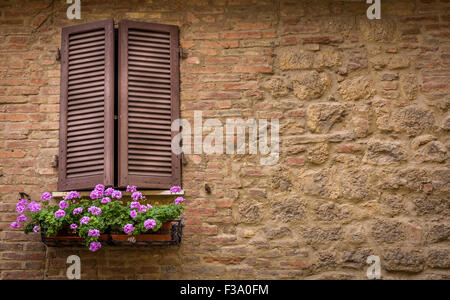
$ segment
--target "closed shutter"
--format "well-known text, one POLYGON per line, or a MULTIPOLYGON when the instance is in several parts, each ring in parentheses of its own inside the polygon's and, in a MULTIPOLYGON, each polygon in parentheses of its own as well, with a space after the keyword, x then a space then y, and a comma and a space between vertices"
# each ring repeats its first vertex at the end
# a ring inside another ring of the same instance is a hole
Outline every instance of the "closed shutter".
POLYGON ((141 188, 151 188, 164 189, 181 184, 181 169, 180 156, 171 152, 171 139, 178 133, 170 131, 172 121, 179 118, 180 105, 179 100, 179 58, 178 27, 174 26, 130 21, 122 21, 119 25, 119 131, 118 135, 119 143, 118 155, 119 163, 118 175, 119 187, 124 187, 129 184, 134 184, 141 188))
POLYGON ((97 184, 114 185, 114 39, 114 31, 113 20, 103 21, 63 28, 62 33, 61 67, 60 133, 59 172, 58 190, 63 191, 75 189, 91 189, 97 184))

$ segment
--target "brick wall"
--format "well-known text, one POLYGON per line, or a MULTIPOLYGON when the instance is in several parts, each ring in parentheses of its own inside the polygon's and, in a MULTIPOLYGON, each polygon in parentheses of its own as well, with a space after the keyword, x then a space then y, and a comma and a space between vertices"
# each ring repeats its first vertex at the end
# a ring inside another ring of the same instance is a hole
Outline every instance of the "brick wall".
POLYGON ((446 0, 412 0, 382 1, 382 20, 366 19, 367 4, 363 0, 325 1, 267 0, 200 0, 196 1, 140 0, 82 1, 82 20, 67 20, 65 1, 10 1, 0 0, 0 279, 65 278, 67 255, 78 254, 82 260, 82 278, 103 279, 212 279, 365 278, 366 257, 372 254, 381 256, 383 278, 450 278, 449 217, 450 173, 448 160, 450 120, 450 2, 446 0), (181 61, 181 97, 182 117, 192 120, 194 110, 203 110, 203 118, 280 118, 280 162, 274 166, 260 167, 258 155, 188 155, 182 175, 187 202, 185 235, 181 247, 140 249, 122 248, 104 248, 94 254, 87 250, 45 249, 37 236, 9 230, 19 192, 26 192, 36 200, 41 192, 56 190, 57 174, 51 163, 58 150, 59 63, 56 59, 62 27, 104 19, 109 17, 179 25, 182 45, 188 57, 181 61), (205 192, 204 183, 211 185, 211 195, 205 192))

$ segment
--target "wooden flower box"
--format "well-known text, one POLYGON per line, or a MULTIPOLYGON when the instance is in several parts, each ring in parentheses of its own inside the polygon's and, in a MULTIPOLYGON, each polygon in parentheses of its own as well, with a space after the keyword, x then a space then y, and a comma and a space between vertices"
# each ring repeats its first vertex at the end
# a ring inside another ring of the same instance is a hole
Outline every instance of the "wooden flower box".
MULTIPOLYGON (((154 232, 150 230, 146 233, 134 236, 129 235, 119 232, 114 232, 103 234, 99 237, 99 241, 104 245, 115 246, 142 246, 165 245, 178 245, 181 241, 183 224, 181 220, 178 220, 164 223, 158 231, 154 232), (129 241, 129 239, 134 237, 134 241, 129 241)), ((50 247, 85 247, 86 245, 85 240, 77 235, 72 233, 70 229, 64 229, 61 233, 56 236, 51 236, 47 237, 41 232, 41 236, 43 243, 50 247)))

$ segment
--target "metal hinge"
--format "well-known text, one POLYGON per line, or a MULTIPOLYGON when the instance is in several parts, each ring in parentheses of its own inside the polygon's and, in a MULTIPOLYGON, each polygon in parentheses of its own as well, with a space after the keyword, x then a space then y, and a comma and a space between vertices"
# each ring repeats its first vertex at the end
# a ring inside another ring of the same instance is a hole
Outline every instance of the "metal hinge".
POLYGON ((61 59, 61 52, 59 48, 58 49, 56 55, 56 61, 60 61, 61 59))
POLYGON ((179 48, 179 57, 182 59, 186 59, 188 56, 186 51, 182 49, 184 48, 180 47, 179 48))

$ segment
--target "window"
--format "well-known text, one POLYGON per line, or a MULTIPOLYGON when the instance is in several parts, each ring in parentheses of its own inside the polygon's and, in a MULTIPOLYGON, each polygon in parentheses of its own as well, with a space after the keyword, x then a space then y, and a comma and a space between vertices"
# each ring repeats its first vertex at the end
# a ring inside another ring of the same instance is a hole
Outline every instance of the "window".
POLYGON ((61 60, 60 137, 58 191, 91 189, 98 183, 122 188, 132 183, 142 188, 166 189, 175 185, 181 185, 181 157, 171 152, 171 139, 177 132, 171 130, 172 121, 178 119, 180 114, 179 89, 179 54, 178 27, 175 26, 122 20, 118 25, 119 29, 115 31, 113 20, 107 20, 63 28, 62 33, 61 60))

